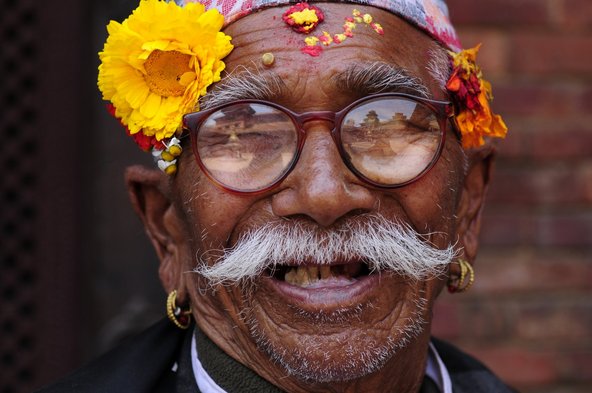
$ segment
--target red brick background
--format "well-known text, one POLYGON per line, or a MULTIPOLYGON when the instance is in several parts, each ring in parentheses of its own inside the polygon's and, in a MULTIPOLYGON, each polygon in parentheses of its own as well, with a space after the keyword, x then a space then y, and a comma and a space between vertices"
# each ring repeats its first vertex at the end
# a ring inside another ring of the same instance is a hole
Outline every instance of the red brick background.
POLYGON ((584 393, 592 390, 592 0, 448 0, 451 16, 467 49, 482 41, 479 61, 494 90, 494 109, 503 115, 510 129, 509 137, 500 145, 496 171, 484 214, 480 252, 476 264, 476 283, 468 293, 442 296, 435 315, 435 333, 477 356, 505 380, 523 392, 561 393, 584 393))

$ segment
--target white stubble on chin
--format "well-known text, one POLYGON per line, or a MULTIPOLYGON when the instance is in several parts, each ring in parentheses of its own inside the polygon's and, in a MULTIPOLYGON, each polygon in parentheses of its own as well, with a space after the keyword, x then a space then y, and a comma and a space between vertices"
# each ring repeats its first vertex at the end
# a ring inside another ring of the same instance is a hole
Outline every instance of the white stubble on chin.
POLYGON ((311 323, 319 334, 298 336, 299 348, 287 347, 282 345, 282 336, 276 331, 268 331, 260 326, 251 309, 245 310, 244 314, 246 323, 249 328, 251 336, 258 348, 267 354, 273 362, 280 366, 288 375, 304 381, 321 383, 336 382, 347 382, 376 372, 383 368, 387 362, 401 350, 405 348, 424 332, 427 325, 425 318, 427 303, 422 290, 419 295, 415 295, 410 301, 412 309, 410 316, 401 318, 393 328, 390 335, 384 340, 368 340, 365 334, 361 342, 354 337, 337 344, 338 353, 330 353, 327 348, 335 345, 328 345, 326 336, 323 336, 321 328, 313 319, 311 323), (319 357, 324 360, 318 362, 319 357))

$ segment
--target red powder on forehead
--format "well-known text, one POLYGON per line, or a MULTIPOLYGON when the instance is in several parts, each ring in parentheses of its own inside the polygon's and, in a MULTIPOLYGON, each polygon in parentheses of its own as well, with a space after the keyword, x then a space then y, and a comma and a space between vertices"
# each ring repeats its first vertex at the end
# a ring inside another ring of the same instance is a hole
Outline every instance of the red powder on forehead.
POLYGON ((317 57, 322 53, 323 49, 320 45, 308 46, 308 45, 302 48, 301 47, 301 52, 305 54, 307 54, 314 57, 317 57))

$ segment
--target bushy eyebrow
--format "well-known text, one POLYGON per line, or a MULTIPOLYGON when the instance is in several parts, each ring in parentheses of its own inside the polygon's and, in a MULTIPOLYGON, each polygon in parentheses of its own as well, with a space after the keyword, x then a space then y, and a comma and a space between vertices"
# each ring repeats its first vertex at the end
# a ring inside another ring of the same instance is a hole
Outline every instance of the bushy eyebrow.
POLYGON ((333 77, 334 82, 339 90, 350 92, 355 92, 362 95, 373 94, 384 92, 395 92, 406 93, 426 98, 430 97, 429 90, 423 82, 418 78, 410 75, 406 70, 384 62, 369 62, 356 64, 333 77))
MULTIPOLYGON (((372 62, 368 63, 359 63, 331 77, 338 90, 348 94, 365 95, 383 92, 397 92, 406 93, 422 97, 429 98, 429 91, 419 78, 411 76, 404 69, 382 62, 372 62)), ((250 70, 245 67, 237 67, 220 82, 216 84, 208 94, 200 99, 199 105, 202 110, 239 100, 252 99, 275 101, 279 98, 289 96, 289 90, 281 77, 272 71, 262 72, 258 69, 250 70)))
POLYGON ((220 82, 205 96, 200 99, 200 105, 201 109, 205 109, 230 102, 247 99, 255 99, 273 101, 279 97, 286 96, 288 89, 281 77, 272 71, 262 73, 259 69, 250 70, 245 67, 238 67, 229 74, 220 82))

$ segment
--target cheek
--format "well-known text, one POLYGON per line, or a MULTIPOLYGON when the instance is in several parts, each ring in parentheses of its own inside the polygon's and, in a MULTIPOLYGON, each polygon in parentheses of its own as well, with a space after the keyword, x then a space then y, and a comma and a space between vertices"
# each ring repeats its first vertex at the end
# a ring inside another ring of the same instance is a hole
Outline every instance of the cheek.
POLYGON ((209 250, 221 250, 232 245, 246 226, 258 221, 268 219, 266 212, 271 211, 268 196, 241 196, 231 194, 217 187, 201 173, 194 162, 183 162, 178 175, 177 193, 178 197, 177 205, 181 207, 184 216, 194 255, 198 255, 209 250))
POLYGON ((240 197, 235 197, 224 192, 209 184, 206 185, 207 180, 203 180, 200 195, 191 202, 192 212, 190 217, 192 222, 196 222, 195 229, 199 229, 199 233, 194 233, 194 239, 197 239, 198 248, 206 249, 220 249, 228 246, 229 240, 232 236, 237 225, 248 209, 248 202, 240 197))
POLYGON ((435 166, 429 173, 417 182, 402 189, 398 198, 412 226, 420 233, 438 233, 430 236, 430 240, 439 246, 446 246, 455 239, 449 239, 450 234, 454 234, 456 225, 456 212, 462 190, 463 170, 463 154, 456 144, 448 144, 435 166))
POLYGON ((213 184, 202 174, 191 156, 189 160, 186 156, 182 161, 176 179, 176 187, 177 203, 184 215, 188 233, 195 252, 226 247, 227 240, 231 235, 235 227, 248 208, 248 200, 229 194, 218 188, 213 184))

